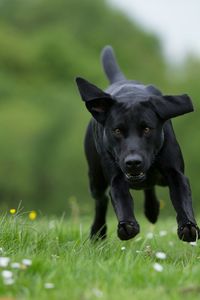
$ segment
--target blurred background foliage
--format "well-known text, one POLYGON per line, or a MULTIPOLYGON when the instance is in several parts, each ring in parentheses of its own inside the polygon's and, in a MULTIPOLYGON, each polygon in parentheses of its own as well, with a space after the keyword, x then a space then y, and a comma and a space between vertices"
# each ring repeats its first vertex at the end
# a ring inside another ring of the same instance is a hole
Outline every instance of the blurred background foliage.
MULTIPOLYGON (((84 156, 83 145, 84 132, 90 117, 79 97, 74 81, 75 76, 83 76, 103 89, 107 87, 107 82, 101 67, 99 57, 102 47, 107 44, 112 45, 116 52, 119 63, 128 78, 140 80, 145 83, 153 83, 163 90, 165 94, 176 94, 187 93, 192 96, 196 109, 195 113, 178 118, 174 122, 178 139, 181 143, 186 163, 186 170, 192 184, 195 206, 198 207, 198 197, 200 186, 198 182, 199 153, 200 143, 198 137, 200 125, 200 107, 198 96, 200 89, 199 81, 200 75, 200 63, 195 57, 189 57, 183 66, 176 67, 168 66, 163 56, 160 43, 156 36, 146 32, 120 12, 110 7, 108 2, 101 0, 0 0, 0 193, 1 207, 16 207, 20 200, 26 209, 39 209, 45 213, 57 213, 80 210, 85 214, 91 207, 91 199, 88 191, 87 176, 87 168, 84 156)), ((168 202, 168 193, 160 188, 160 196, 168 202)))

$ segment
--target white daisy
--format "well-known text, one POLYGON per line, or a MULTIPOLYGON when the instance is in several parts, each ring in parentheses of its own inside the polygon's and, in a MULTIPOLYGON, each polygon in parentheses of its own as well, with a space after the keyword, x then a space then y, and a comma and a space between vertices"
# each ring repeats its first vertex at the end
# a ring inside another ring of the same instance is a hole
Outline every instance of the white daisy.
POLYGON ((155 271, 160 272, 164 271, 163 270, 163 266, 158 263, 154 263, 153 267, 155 271))
POLYGON ((11 271, 7 270, 3 270, 1 274, 3 275, 1 276, 5 279, 8 279, 13 277, 13 273, 11 271))
POLYGON ((167 231, 163 230, 162 229, 159 233, 160 236, 162 237, 167 235, 167 231))
POLYGON ((143 251, 140 250, 136 250, 136 253, 141 253, 143 251))
POLYGON ((52 289, 56 286, 52 283, 47 282, 47 283, 44 284, 44 287, 47 289, 52 289))
POLYGON ((0 257, 0 267, 7 267, 10 261, 10 258, 8 257, 0 257))
POLYGON ((17 262, 13 262, 12 264, 11 262, 11 268, 16 269, 20 269, 21 268, 21 264, 17 262))
POLYGON ((15 280, 12 278, 6 278, 8 279, 5 278, 3 282, 4 282, 5 285, 10 285, 14 284, 15 280))
POLYGON ((197 246, 197 241, 195 241, 193 242, 188 243, 193 246, 197 246))
POLYGON ((154 234, 152 232, 148 232, 146 235, 146 238, 149 239, 153 239, 154 234))
POLYGON ((155 254, 156 258, 163 260, 166 259, 167 256, 166 255, 164 252, 156 252, 155 254))
POLYGON ((103 296, 103 292, 100 290, 96 288, 93 288, 92 291, 95 296, 99 298, 101 298, 103 296))
POLYGON ((32 261, 29 259, 23 259, 22 262, 23 265, 27 266, 27 267, 32 265, 32 261))

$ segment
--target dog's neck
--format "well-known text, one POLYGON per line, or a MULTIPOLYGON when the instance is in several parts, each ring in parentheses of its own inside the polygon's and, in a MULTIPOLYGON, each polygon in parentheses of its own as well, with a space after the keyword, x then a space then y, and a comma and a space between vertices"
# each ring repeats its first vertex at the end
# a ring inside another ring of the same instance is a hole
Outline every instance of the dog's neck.
POLYGON ((155 156, 157 156, 162 148, 164 143, 164 131, 162 128, 161 137, 161 143, 159 148, 157 150, 156 148, 155 156))

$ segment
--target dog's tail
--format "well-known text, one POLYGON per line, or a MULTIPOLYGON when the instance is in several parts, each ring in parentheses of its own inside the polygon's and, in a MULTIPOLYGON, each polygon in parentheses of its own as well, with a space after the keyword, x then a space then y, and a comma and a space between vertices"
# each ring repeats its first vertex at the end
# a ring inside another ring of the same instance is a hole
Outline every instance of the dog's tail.
POLYGON ((119 66, 116 60, 114 52, 111 46, 105 46, 102 51, 101 56, 103 67, 106 74, 111 84, 116 82, 119 81, 126 80, 125 76, 124 75, 121 71, 119 66))

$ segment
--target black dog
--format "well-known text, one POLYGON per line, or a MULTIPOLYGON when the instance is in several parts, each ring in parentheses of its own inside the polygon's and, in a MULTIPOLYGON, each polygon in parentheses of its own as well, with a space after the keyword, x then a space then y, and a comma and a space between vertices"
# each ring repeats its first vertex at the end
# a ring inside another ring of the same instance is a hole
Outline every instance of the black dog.
POLYGON ((200 232, 195 220, 192 205, 191 192, 188 179, 184 174, 184 163, 180 148, 176 140, 170 119, 177 116, 193 111, 193 105, 188 95, 172 96, 164 96, 158 89, 151 85, 146 86, 138 82, 127 80, 120 70, 114 56, 112 48, 108 46, 102 51, 102 59, 105 72, 111 84, 105 92, 82 78, 76 79, 80 94, 87 108, 93 117, 88 127, 85 140, 85 150, 89 168, 89 176, 91 193, 95 200, 95 216, 91 231, 91 237, 102 238, 106 237, 106 215, 108 200, 106 190, 109 185, 112 203, 118 220, 118 237, 123 240, 128 240, 139 233, 139 226, 134 215, 132 198, 128 189, 143 189, 145 197, 145 214, 151 223, 155 223, 159 213, 159 204, 155 192, 155 185, 168 186, 172 203, 177 213, 178 235, 181 240, 189 242, 194 241, 200 237, 200 232))

